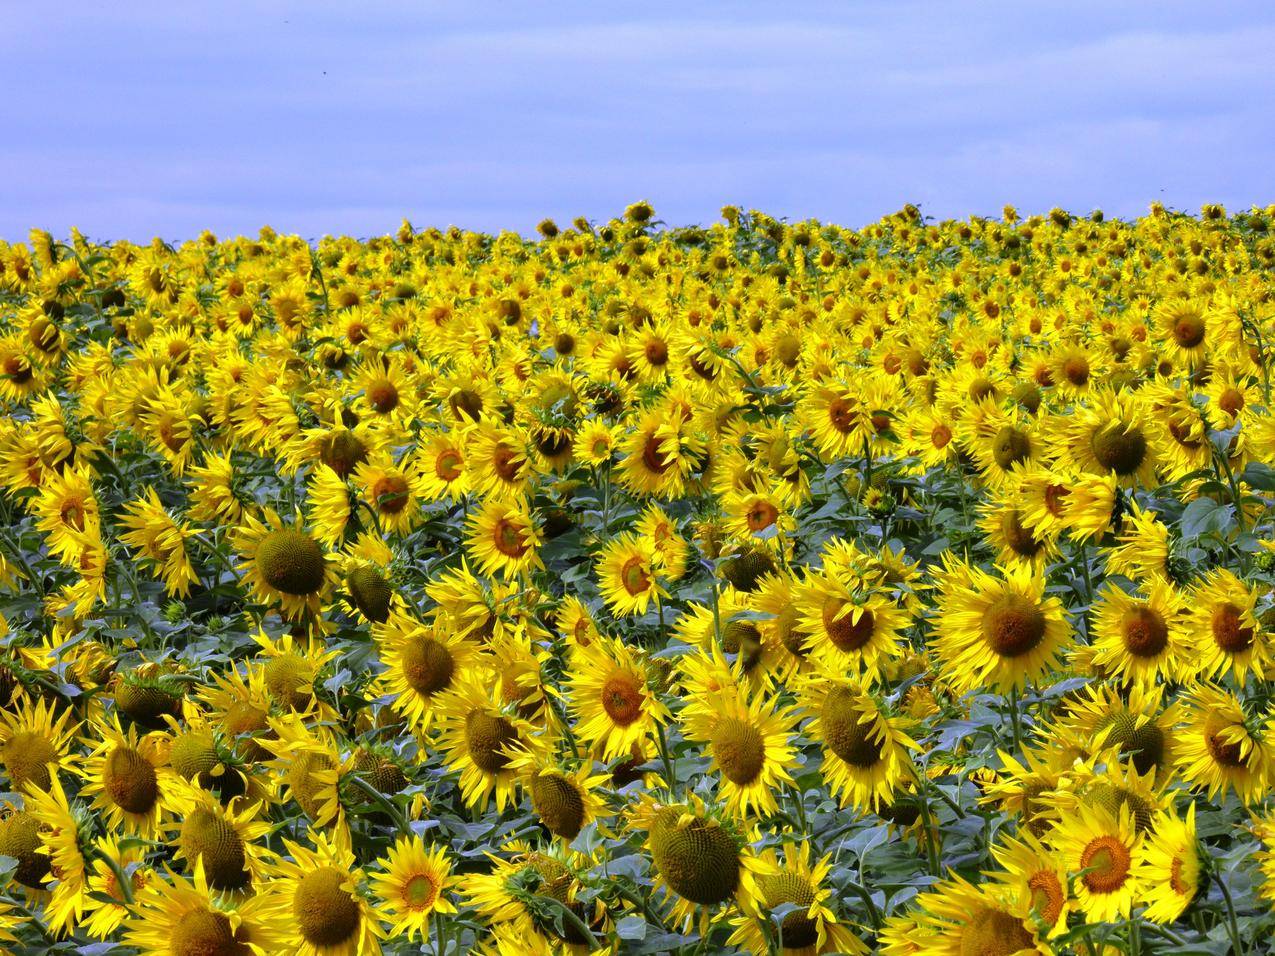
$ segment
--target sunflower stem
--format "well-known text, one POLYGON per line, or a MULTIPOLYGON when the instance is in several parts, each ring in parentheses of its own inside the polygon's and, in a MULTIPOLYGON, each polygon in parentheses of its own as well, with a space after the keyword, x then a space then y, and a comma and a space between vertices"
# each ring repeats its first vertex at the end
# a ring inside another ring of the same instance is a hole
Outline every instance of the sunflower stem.
POLYGON ((1221 873, 1216 871, 1213 875, 1223 897, 1228 921, 1228 930, 1231 940, 1233 951, 1241 956, 1246 956, 1247 950, 1243 943, 1239 932, 1236 912, 1231 894, 1221 873))
POLYGON ((120 904, 131 908, 134 902, 134 896, 132 890, 132 880, 125 873, 119 861, 108 853, 102 853, 101 858, 112 872, 114 876, 122 898, 120 904))
POLYGON ((1019 710, 1020 699, 1017 684, 1011 687, 1008 700, 1010 712, 1013 740, 1015 753, 1022 753, 1022 733, 1019 710))
POLYGON ((344 777, 381 807, 391 818, 400 832, 405 835, 411 835, 410 824, 400 808, 371 784, 356 773, 349 773, 344 777))
POLYGON ((1127 920, 1128 926, 1129 952, 1131 956, 1140 956, 1142 950, 1141 943, 1140 925, 1141 921, 1137 916, 1132 916, 1127 920))

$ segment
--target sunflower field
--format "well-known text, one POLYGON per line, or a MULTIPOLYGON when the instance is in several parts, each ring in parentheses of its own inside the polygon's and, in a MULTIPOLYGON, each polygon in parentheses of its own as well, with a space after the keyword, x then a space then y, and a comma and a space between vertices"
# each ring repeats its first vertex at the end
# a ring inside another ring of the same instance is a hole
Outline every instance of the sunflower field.
POLYGON ((1275 208, 1181 214, 1156 206, 1133 222, 1067 214, 935 222, 911 206, 860 230, 727 208, 710 228, 669 228, 641 201, 607 223, 542 221, 538 238, 412 228, 368 240, 277 235, 142 245, 39 232, 0 252, 0 951, 168 956, 575 953, 1252 954, 1275 951, 1275 435, 1270 372, 1275 341, 1275 208))

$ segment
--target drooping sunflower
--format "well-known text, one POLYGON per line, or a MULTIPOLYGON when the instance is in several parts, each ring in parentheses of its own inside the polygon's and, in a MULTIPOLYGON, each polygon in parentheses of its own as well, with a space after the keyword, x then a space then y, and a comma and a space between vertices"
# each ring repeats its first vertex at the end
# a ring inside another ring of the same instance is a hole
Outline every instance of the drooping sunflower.
POLYGON ((934 648, 949 670, 945 677, 960 693, 988 688, 1000 691, 1023 687, 1028 680, 1038 680, 1056 665, 1060 651, 1072 633, 1059 598, 1045 595, 1043 578, 1027 567, 1004 569, 1000 579, 947 555, 940 576, 941 595, 934 648))
POLYGON ((143 563, 152 566, 163 581, 167 593, 178 596, 188 595, 191 584, 198 580, 186 550, 186 539, 189 529, 174 519, 164 507, 153 487, 148 487, 138 498, 126 506, 124 515, 120 519, 121 525, 128 530, 120 535, 120 541, 138 552, 143 563))
POLYGON ((1157 923, 1168 924, 1175 922, 1199 894, 1203 877, 1200 845, 1196 837, 1195 806, 1193 802, 1188 807, 1184 818, 1168 812, 1158 814, 1145 841, 1137 875, 1144 888, 1144 917, 1157 923))
POLYGON ((1179 736, 1176 726, 1180 718, 1180 708, 1176 702, 1164 705, 1162 687, 1137 684, 1123 693, 1111 684, 1091 684, 1069 701, 1067 712, 1058 724, 1061 739, 1073 734, 1082 741, 1091 755, 1114 748, 1116 760, 1130 764, 1139 774, 1151 773, 1162 783, 1171 777, 1178 753, 1179 736))
POLYGON ((776 789, 794 783, 791 773, 798 765, 792 740, 795 730, 792 711, 758 695, 749 700, 737 695, 724 694, 706 708, 688 708, 682 715, 688 738, 704 743, 712 761, 708 772, 718 774, 717 796, 729 813, 742 818, 773 813, 777 810, 776 789))
POLYGON ((310 847, 284 839, 285 855, 269 868, 267 892, 256 898, 269 900, 266 906, 272 917, 288 927, 287 946, 298 956, 378 956, 384 934, 379 916, 363 890, 364 872, 358 865, 345 831, 337 830, 332 838, 320 831, 309 830, 310 847))
POLYGON ((49 875, 54 881, 44 912, 50 928, 57 932, 73 930, 79 924, 88 903, 88 856, 91 833, 94 827, 92 816, 78 800, 74 803, 68 800, 59 775, 55 772, 43 787, 31 782, 24 787, 24 803, 29 816, 35 820, 41 845, 39 852, 48 857, 49 875))
POLYGON ((576 719, 575 734, 596 748, 602 760, 608 761, 628 754, 635 744, 641 744, 670 718, 669 711, 654 691, 647 666, 630 647, 618 639, 601 637, 596 641, 574 650, 570 672, 570 708, 576 719))
POLYGON ((1267 726, 1265 721, 1259 724, 1250 717, 1240 699, 1230 692, 1212 684, 1200 684, 1183 697, 1183 715, 1177 761, 1182 778, 1196 788, 1204 790, 1212 800, 1230 788, 1246 804, 1255 803, 1265 795, 1270 773, 1273 746, 1266 736, 1267 726))
POLYGON ((784 842, 782 863, 773 847, 767 847, 758 854, 758 864, 767 871, 756 876, 758 912, 754 914, 741 913, 732 919, 733 933, 726 943, 739 946, 749 953, 769 952, 771 934, 776 927, 767 927, 765 921, 774 920, 767 911, 786 904, 798 907, 779 920, 779 934, 782 939, 782 952, 791 956, 819 956, 826 953, 848 954, 852 956, 867 953, 868 949, 848 925, 839 921, 833 910, 834 891, 826 880, 832 868, 831 855, 826 855, 812 866, 810 843, 784 842))
POLYGON ((1050 844, 1062 857, 1069 872, 1075 875, 1074 885, 1077 908, 1093 921, 1112 921, 1129 916, 1135 904, 1143 898, 1144 889, 1142 861, 1144 837, 1136 832, 1133 818, 1128 808, 1123 805, 1116 814, 1105 808, 1082 803, 1071 812, 1064 815, 1049 837, 1050 844))
POLYGON ((857 681, 818 673, 803 680, 798 690, 805 712, 812 718, 803 730, 805 735, 820 742, 823 748, 822 774, 831 792, 839 798, 842 805, 867 810, 892 805, 896 793, 916 773, 909 751, 919 747, 906 733, 907 720, 893 716, 857 681))
POLYGON ((451 872, 452 865, 445 848, 439 846, 429 849, 419 835, 399 837, 379 862, 380 870, 371 874, 370 881, 373 892, 384 901, 391 924, 388 935, 392 938, 428 940, 429 925, 434 913, 446 914, 455 913, 456 909, 448 894, 449 889, 458 882, 451 872))
POLYGON ((350 491, 345 479, 329 466, 320 464, 312 471, 307 491, 307 514, 316 539, 322 544, 331 547, 338 546, 345 536, 346 530, 354 517, 354 507, 350 491))

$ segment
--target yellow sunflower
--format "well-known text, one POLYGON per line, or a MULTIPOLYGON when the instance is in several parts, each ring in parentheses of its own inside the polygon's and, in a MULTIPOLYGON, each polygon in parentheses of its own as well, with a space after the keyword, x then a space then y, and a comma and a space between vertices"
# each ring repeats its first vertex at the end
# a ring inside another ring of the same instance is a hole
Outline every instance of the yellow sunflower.
POLYGON ((110 721, 98 720, 91 726, 93 736, 83 738, 83 743, 93 749, 78 771, 85 782, 81 791, 112 829, 121 829, 132 835, 153 838, 179 808, 177 783, 179 779, 167 764, 164 752, 165 736, 155 732, 139 739, 133 726, 124 732, 116 714, 110 721))
POLYGON ((1050 844, 1061 856, 1074 879, 1077 908, 1093 921, 1106 922, 1128 917, 1136 903, 1142 900, 1145 889, 1142 864, 1144 838, 1136 832, 1132 815, 1124 805, 1116 814, 1103 807, 1081 804, 1062 818, 1049 837, 1050 844))
POLYGON ((429 924, 434 913, 449 914, 457 912, 447 892, 458 881, 451 873, 451 862, 445 849, 440 846, 429 849, 419 835, 399 837, 379 862, 381 871, 370 874, 371 889, 384 903, 390 921, 389 938, 427 941, 430 935, 429 924))
POLYGON ((270 867, 267 893, 256 898, 269 900, 264 905, 272 917, 287 927, 287 946, 298 956, 378 956, 384 934, 379 916, 363 891, 364 872, 358 865, 344 830, 338 830, 332 838, 322 832, 311 830, 309 834, 310 847, 284 839, 284 856, 270 867))
POLYGON ((538 551, 541 541, 539 529, 524 502, 510 499, 489 499, 470 517, 466 531, 466 546, 472 558, 484 574, 492 575, 498 572, 506 578, 518 577, 533 569, 543 568, 538 551))
POLYGON ((605 762, 628 754, 635 745, 640 745, 670 719, 669 711, 653 690, 647 666, 629 646, 615 638, 601 637, 597 641, 573 651, 570 673, 570 708, 575 717, 575 734, 594 747, 605 762))
POLYGON ((774 848, 768 846, 758 854, 758 864, 767 871, 756 876, 758 912, 753 915, 742 913, 731 920, 734 931, 726 944, 739 946, 749 953, 769 952, 771 933, 781 938, 781 951, 792 956, 819 956, 826 953, 848 954, 854 956, 867 953, 868 949, 848 925, 838 921, 833 909, 834 891, 826 880, 832 869, 831 855, 826 855, 812 866, 810 843, 784 842, 782 864, 774 848), (766 911, 785 904, 797 907, 774 926, 767 927, 765 921, 774 919, 766 911))
POLYGON ((961 693, 988 688, 1000 691, 1024 687, 1028 680, 1039 680, 1056 665, 1060 650, 1072 634, 1059 598, 1045 595, 1043 577, 1033 573, 1031 567, 1004 569, 1001 579, 947 555, 940 576, 941 595, 934 648, 948 670, 944 678, 961 693))
POLYGON ((706 708, 687 709, 683 716, 687 736, 706 745, 712 760, 708 772, 718 774, 717 797, 731 814, 745 819, 751 814, 766 815, 777 811, 776 790, 781 786, 795 784, 791 772, 797 768, 796 750, 792 742, 795 731, 791 710, 758 696, 750 701, 739 696, 723 694, 706 708))
POLYGON ((243 561, 239 567, 260 603, 278 606, 286 617, 293 619, 316 615, 336 579, 320 544, 297 525, 287 526, 271 509, 264 509, 264 523, 249 515, 244 516, 244 525, 235 533, 235 543, 243 561))

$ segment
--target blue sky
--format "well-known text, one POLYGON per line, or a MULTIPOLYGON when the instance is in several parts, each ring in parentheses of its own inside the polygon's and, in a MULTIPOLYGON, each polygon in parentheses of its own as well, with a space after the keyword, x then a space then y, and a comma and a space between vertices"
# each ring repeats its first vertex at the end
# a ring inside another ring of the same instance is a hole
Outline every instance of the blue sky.
POLYGON ((1275 202, 1275 74, 1275 4, 1132 2, 820 3, 298 3, 254 1, 64 3, 9 3, 0 22, 0 236, 18 240, 35 224, 62 236, 74 224, 95 238, 187 238, 207 227, 220 234, 255 232, 262 223, 305 236, 390 233, 405 215, 415 224, 529 231, 541 216, 606 218, 637 198, 650 198, 663 219, 676 224, 711 221, 726 201, 763 209, 775 215, 862 224, 913 200, 934 216, 996 214, 1006 201, 1032 212, 1057 206, 1135 216, 1155 198, 1182 209, 1217 200, 1235 208, 1275 202))

